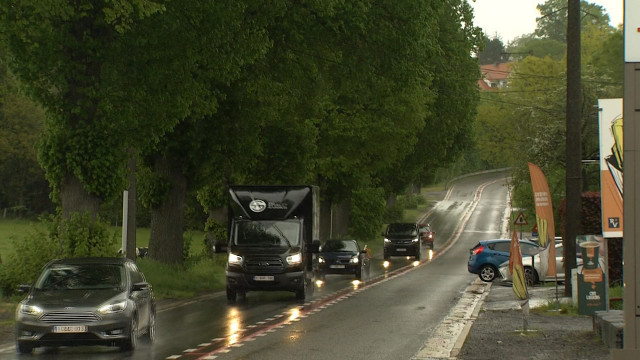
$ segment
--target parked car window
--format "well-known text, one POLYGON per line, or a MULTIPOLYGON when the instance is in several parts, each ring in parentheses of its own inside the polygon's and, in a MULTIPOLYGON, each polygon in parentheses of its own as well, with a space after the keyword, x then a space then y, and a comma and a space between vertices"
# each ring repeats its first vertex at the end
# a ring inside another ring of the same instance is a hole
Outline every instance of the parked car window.
POLYGON ((535 245, 521 242, 520 244, 521 252, 524 255, 534 255, 538 253, 542 250, 541 248, 535 245))
POLYGON ((496 251, 509 252, 510 252, 510 242, 498 242, 494 244, 492 249, 496 251))

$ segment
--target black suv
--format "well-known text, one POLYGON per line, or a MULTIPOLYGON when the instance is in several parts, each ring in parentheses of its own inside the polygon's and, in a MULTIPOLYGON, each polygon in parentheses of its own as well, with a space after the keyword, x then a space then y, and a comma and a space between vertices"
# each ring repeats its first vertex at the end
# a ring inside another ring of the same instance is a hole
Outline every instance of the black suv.
POLYGON ((387 226, 386 231, 382 233, 384 240, 384 259, 387 260, 391 256, 414 256, 416 260, 420 260, 420 251, 419 228, 418 224, 414 223, 392 223, 387 226))

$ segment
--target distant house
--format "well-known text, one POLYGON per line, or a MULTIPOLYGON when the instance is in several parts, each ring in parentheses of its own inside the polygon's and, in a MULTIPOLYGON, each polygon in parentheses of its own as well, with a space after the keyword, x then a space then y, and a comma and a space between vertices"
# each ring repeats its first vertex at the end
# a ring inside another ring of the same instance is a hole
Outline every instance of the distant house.
POLYGON ((500 88, 506 88, 507 84, 507 78, 511 71, 511 65, 508 63, 500 63, 494 64, 480 65, 481 72, 482 78, 478 80, 478 83, 480 90, 490 91, 492 90, 496 90, 500 88))

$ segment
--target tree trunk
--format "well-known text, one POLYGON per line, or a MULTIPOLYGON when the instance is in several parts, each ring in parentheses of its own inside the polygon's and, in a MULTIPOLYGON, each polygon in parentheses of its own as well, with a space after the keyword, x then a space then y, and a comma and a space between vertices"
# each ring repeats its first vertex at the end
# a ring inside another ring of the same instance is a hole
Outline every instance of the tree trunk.
POLYGON ((397 202, 397 195, 389 195, 386 202, 386 209, 389 210, 393 209, 395 206, 397 202))
POLYGON ((320 213, 320 240, 323 241, 330 238, 332 235, 332 226, 333 226, 331 217, 332 215, 332 205, 330 200, 325 199, 321 200, 320 213))
POLYGON ((165 179, 170 184, 167 196, 160 206, 152 209, 151 218, 151 227, 149 245, 149 256, 154 259, 164 263, 173 263, 182 264, 183 260, 184 209, 186 200, 187 188, 187 180, 185 175, 181 171, 181 162, 174 159, 168 159, 164 157, 158 157, 155 161, 154 168, 155 172, 165 179))
MULTIPOLYGON (((225 207, 215 208, 210 208, 208 211, 208 215, 207 224, 211 224, 216 223, 226 228, 228 223, 228 209, 225 205, 225 207)), ((207 250, 208 255, 213 253, 214 245, 224 243, 226 243, 227 239, 223 238, 218 231, 213 232, 210 226, 205 229, 206 233, 205 234, 207 250)))
POLYGON ((63 218, 70 219, 72 214, 78 212, 89 212, 94 220, 96 218, 101 201, 101 199, 94 195, 87 192, 83 185, 77 177, 71 174, 67 174, 67 175, 60 184, 60 196, 63 218))
POLYGON ((351 204, 349 197, 334 206, 333 210, 333 238, 342 238, 347 236, 349 232, 349 220, 351 204))

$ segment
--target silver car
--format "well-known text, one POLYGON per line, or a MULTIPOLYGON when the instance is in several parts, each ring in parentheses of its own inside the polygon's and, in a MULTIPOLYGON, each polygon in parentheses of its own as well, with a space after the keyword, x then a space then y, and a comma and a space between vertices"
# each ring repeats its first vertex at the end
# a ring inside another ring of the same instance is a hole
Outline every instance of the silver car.
POLYGON ((60 346, 101 345, 117 346, 124 350, 133 350, 137 345, 138 337, 143 335, 150 342, 155 339, 155 302, 152 288, 134 261, 124 258, 76 258, 72 259, 53 260, 46 265, 33 285, 20 285, 21 289, 28 292, 27 296, 18 306, 16 312, 15 335, 17 352, 22 353, 30 353, 34 348, 44 346, 56 347, 60 346))
MULTIPOLYGON (((524 255, 523 253, 522 260, 525 276, 525 277, 530 283, 535 284, 540 282, 541 262, 540 254, 532 255, 524 255)), ((557 281, 564 281, 565 276, 564 269, 563 243, 555 243, 556 265, 557 281)), ((504 281, 512 281, 512 276, 509 272, 509 261, 506 261, 500 264, 499 270, 504 281)), ((545 274, 544 281, 555 281, 555 277, 552 277, 545 274)), ((577 265, 582 265, 582 259, 577 257, 577 265)))

